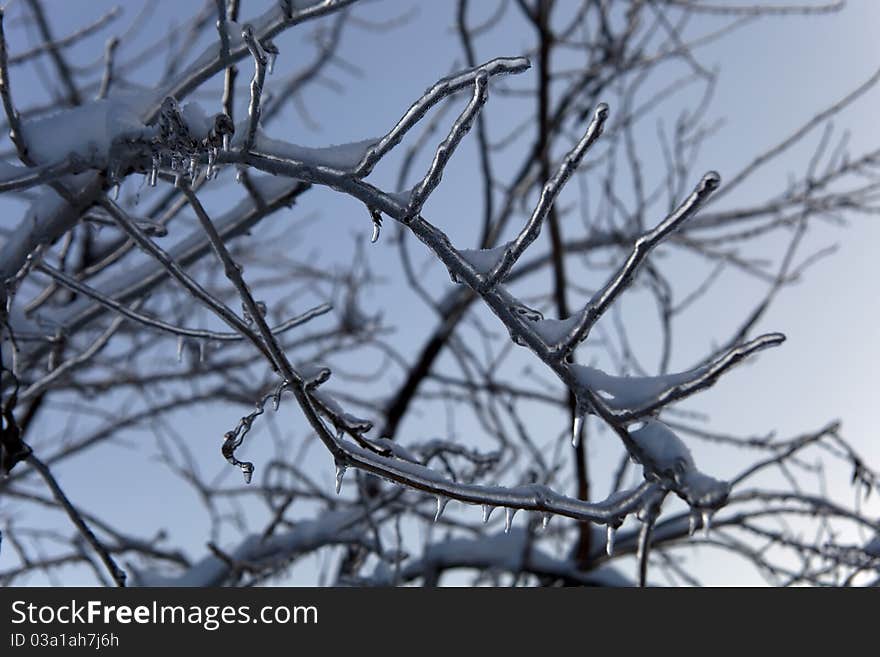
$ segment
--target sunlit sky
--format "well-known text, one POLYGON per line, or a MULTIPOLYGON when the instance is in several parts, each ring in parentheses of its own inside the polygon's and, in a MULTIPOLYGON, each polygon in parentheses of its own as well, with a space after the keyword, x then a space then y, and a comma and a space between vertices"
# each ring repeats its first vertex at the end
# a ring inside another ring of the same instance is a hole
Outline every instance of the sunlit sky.
MULTIPOLYGON (((880 464, 880 445, 874 425, 880 343, 877 339, 880 226, 873 218, 859 216, 844 227, 815 223, 801 251, 802 256, 834 243, 838 251, 814 265, 800 282, 783 290, 755 332, 779 331, 787 335, 786 343, 726 375, 716 387, 687 402, 686 408, 708 415, 713 429, 736 435, 791 435, 816 429, 840 417, 844 433, 873 464, 880 464)), ((709 115, 725 121, 702 150, 696 170, 716 169, 725 178, 872 75, 880 66, 880 2, 852 0, 840 14, 809 17, 764 18, 701 50, 701 61, 721 72, 709 115)), ((354 15, 377 20, 406 16, 404 25, 379 33, 356 26, 346 27, 340 55, 357 68, 332 67, 332 77, 341 87, 315 83, 306 90, 308 117, 290 111, 269 130, 270 135, 313 146, 361 140, 383 133, 434 80, 463 65, 462 49, 453 31, 454 2, 379 0, 358 5, 354 15)), ((164 479, 152 465, 141 467, 135 449, 105 448, 99 469, 78 460, 58 472, 72 499, 108 520, 150 536, 163 527, 195 557, 204 553, 204 525, 193 517, 199 506, 176 496, 194 497, 178 482, 164 479)), ((762 284, 724 275, 698 315, 679 325, 671 370, 687 368, 714 345, 725 340, 764 291, 762 284)), ((473 247, 474 233, 468 215, 479 201, 474 150, 465 144, 426 207, 426 214, 448 231, 458 246, 473 247)), ((301 212, 320 210, 320 220, 310 225, 329 262, 340 262, 350 250, 351 236, 370 232, 362 207, 328 192, 316 192, 301 212)), ((767 196, 786 184, 789 174, 802 172, 822 132, 818 129, 797 149, 723 201, 734 205, 767 196)), ((880 145, 877 123, 880 94, 876 88, 835 120, 835 130, 849 130, 852 152, 880 145)), ((156 0, 130 55, 163 34, 203 3, 156 0)), ((110 0, 45 0, 57 33, 88 23, 114 5, 110 0)), ((532 35, 501 29, 478 43, 477 60, 522 54, 532 35)), ((402 332, 426 336, 434 321, 427 312, 421 320, 407 316, 406 295, 371 297, 387 318, 399 313, 402 332)), ((739 564, 722 574, 713 569, 711 554, 696 554, 695 569, 709 584, 759 583, 753 570, 739 564)), ((293 32, 280 41, 276 76, 300 66, 312 50, 293 32)), ((722 478, 734 475, 747 461, 717 460, 707 445, 692 445, 702 469, 722 478)), ((230 408, 224 416, 182 418, 177 430, 199 432, 230 427, 242 413, 230 408)), ((499 130, 518 123, 516 102, 492 97, 487 112, 499 130)), ((46 97, 37 77, 13 76, 15 97, 22 106, 46 97)), ((36 35, 11 27, 25 5, 15 0, 7 4, 12 54, 28 47, 36 35)), ((382 241, 365 252, 378 273, 396 273, 391 241, 382 241)), ((166 64, 163 52, 155 50, 137 58, 143 65, 131 78, 148 83, 166 64)), ((110 30, 71 52, 80 64, 96 61, 110 30)), ((633 341, 643 337, 645 362, 652 364, 654 319, 633 330, 633 341)), ((313 460, 327 471, 314 478, 332 485, 331 459, 322 453, 313 460)), ((832 493, 846 501, 853 497, 846 481, 831 481, 832 493)), ((242 18, 260 13, 268 3, 243 0, 242 18)), ((133 22, 141 5, 126 1, 121 25, 133 22)), ((376 172, 376 182, 393 186, 396 168, 376 172)), ((686 264, 669 264, 674 280, 687 281, 686 264)), ((64 583, 92 582, 87 575, 61 572, 64 583)), ((680 104, 657 109, 670 124, 677 116, 680 104)), ((307 560, 301 582, 312 582, 316 560, 307 560)), ((594 466, 599 483, 610 479, 599 461, 594 466)), ((219 460, 214 437, 204 457, 219 460)), ((449 281, 434 275, 438 297, 449 281)), ((11 565, 7 551, 0 553, 0 571, 11 565)), ((660 159, 646 162, 646 171, 661 169, 660 159)), ((217 98, 200 95, 198 101, 219 106, 217 98)), ((656 126, 650 118, 644 134, 656 135, 656 126)), ((473 9, 474 23, 490 3, 473 9)), ((523 85, 533 81, 534 70, 523 75, 523 85)), ((605 453, 591 441, 591 453, 605 453)), ((216 197, 213 208, 230 201, 216 197)))

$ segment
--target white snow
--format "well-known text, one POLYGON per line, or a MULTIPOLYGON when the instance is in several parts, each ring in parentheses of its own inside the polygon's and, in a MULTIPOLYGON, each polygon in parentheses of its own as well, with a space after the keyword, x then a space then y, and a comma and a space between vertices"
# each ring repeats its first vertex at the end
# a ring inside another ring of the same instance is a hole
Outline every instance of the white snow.
POLYGON ((538 320, 530 325, 539 335, 546 345, 550 346, 557 345, 565 339, 575 327, 580 317, 576 315, 565 319, 546 319, 538 320))
MULTIPOLYGON (((298 161, 310 166, 321 166, 342 171, 347 171, 355 168, 363 158, 368 149, 379 140, 375 138, 355 142, 315 148, 302 146, 287 142, 269 138, 258 131, 254 145, 254 150, 261 153, 298 161)), ((240 144, 247 129, 245 125, 240 124, 236 129, 236 137, 232 142, 240 144)))
POLYGON ((661 470, 693 470, 695 466, 691 452, 681 439, 664 424, 656 420, 651 419, 646 421, 645 426, 629 433, 632 438, 651 460, 656 467, 661 470))
POLYGON ((208 137, 214 125, 213 117, 209 117, 200 104, 195 102, 190 102, 183 106, 181 110, 181 116, 186 123, 191 137, 197 140, 202 140, 208 137))
POLYGON ((472 266, 477 273, 484 275, 491 271, 492 267, 502 258, 504 253, 508 247, 508 243, 500 246, 489 249, 481 249, 475 250, 465 249, 459 250, 459 254, 472 266))
MULTIPOLYGON (((234 561, 257 565, 263 561, 271 562, 276 559, 293 557, 300 553, 309 552, 323 545, 345 543, 358 537, 358 531, 352 528, 362 514, 362 509, 327 512, 316 519, 298 522, 290 531, 264 539, 258 534, 250 535, 228 553, 234 561)), ((229 573, 229 565, 214 554, 205 557, 177 576, 135 570, 136 585, 151 587, 163 586, 194 587, 219 586, 229 573)))
POLYGON ((669 474, 675 473, 679 491, 693 507, 715 508, 723 504, 729 494, 730 488, 727 482, 716 479, 701 472, 696 468, 693 457, 689 449, 675 433, 660 421, 651 419, 646 422, 644 427, 630 432, 630 435, 651 461, 656 470, 669 474))
POLYGON ((607 393, 612 398, 602 395, 610 407, 616 410, 638 408, 650 403, 666 390, 698 378, 702 373, 702 368, 680 373, 648 377, 612 376, 599 369, 580 365, 571 365, 570 369, 581 384, 594 391, 607 393))
POLYGON ((111 98, 94 101, 41 118, 25 122, 22 128, 30 153, 38 162, 49 163, 61 160, 73 153, 83 158, 101 162, 107 159, 112 144, 116 139, 141 137, 150 139, 156 129, 144 125, 140 117, 148 103, 147 95, 140 94, 121 94, 111 98))

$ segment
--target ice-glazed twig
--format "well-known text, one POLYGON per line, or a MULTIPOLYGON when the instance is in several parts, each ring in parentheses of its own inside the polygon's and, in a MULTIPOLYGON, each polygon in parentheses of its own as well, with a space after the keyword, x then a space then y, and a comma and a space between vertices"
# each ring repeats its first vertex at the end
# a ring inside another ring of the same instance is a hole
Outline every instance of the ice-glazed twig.
POLYGON ((583 137, 578 143, 565 157, 554 175, 543 187, 539 201, 526 225, 504 253, 500 260, 486 276, 486 286, 491 287, 503 280, 522 254, 539 235, 543 223, 559 193, 575 171, 588 150, 601 134, 609 113, 608 104, 600 103, 595 110, 594 115, 583 137))
POLYGON ((102 198, 100 203, 120 226, 140 248, 160 262, 169 273, 175 279, 197 299, 216 314, 231 327, 245 336, 272 362, 272 356, 261 340, 246 323, 224 304, 219 301, 186 273, 169 255, 146 236, 141 228, 129 217, 125 211, 108 198, 102 198))
POLYGON ((223 61, 229 57, 230 49, 230 44, 229 35, 227 29, 227 15, 226 0, 215 0, 218 18, 216 24, 219 35, 220 43, 220 57, 223 61))
POLYGON ((479 71, 474 80, 474 91, 472 99, 453 124, 447 137, 438 145, 431 165, 426 175, 413 190, 410 196, 407 212, 407 218, 411 219, 419 214, 424 203, 428 197, 440 182, 444 168, 460 142, 470 130, 478 113, 486 103, 488 96, 488 74, 484 71, 479 71))
POLYGON ((19 158, 26 165, 33 166, 34 162, 30 155, 22 132, 20 116, 13 102, 9 74, 7 43, 4 28, 4 18, 5 12, 4 8, 0 7, 0 94, 9 126, 9 136, 15 147, 19 158))
POLYGON ((401 141, 406 133, 419 122, 431 107, 448 96, 474 83, 477 77, 482 73, 491 78, 498 75, 519 73, 528 69, 530 65, 528 59, 521 57, 515 58, 496 58, 478 67, 454 74, 440 80, 426 91, 424 95, 412 105, 394 127, 372 147, 366 153, 354 172, 357 177, 363 177, 369 174, 378 161, 401 141))
POLYGON ((252 148, 258 128, 261 110, 261 100, 268 62, 268 56, 260 43, 255 36, 253 28, 249 23, 243 27, 241 34, 254 60, 255 69, 250 86, 250 100, 248 110, 248 124, 242 145, 242 149, 247 152, 252 148))
POLYGON ((120 43, 119 38, 114 36, 109 39, 105 47, 105 60, 101 83, 97 96, 99 100, 107 97, 111 85, 113 81, 113 74, 115 57, 115 53, 120 43))
POLYGON ((595 294, 583 310, 574 328, 563 344, 559 346, 561 351, 568 352, 587 337, 590 330, 621 293, 629 287, 636 273, 650 251, 697 212, 700 207, 720 184, 720 175, 714 171, 709 171, 703 178, 686 200, 653 229, 640 236, 635 242, 629 256, 623 264, 604 286, 595 294))
POLYGON ((224 273, 239 293, 244 308, 253 320, 259 334, 253 334, 255 339, 263 344, 261 351, 265 352, 277 371, 282 372, 290 371, 291 375, 288 379, 293 383, 302 384, 302 378, 294 372, 266 321, 262 310, 258 305, 242 276, 240 266, 235 263, 228 251, 222 238, 193 190, 187 185, 183 190, 207 236, 213 250, 224 267, 224 273))
MULTIPOLYGON (((19 400, 24 401, 31 400, 44 391, 50 388, 53 383, 61 379, 67 374, 80 365, 91 362, 95 355, 104 349, 110 340, 117 332, 125 320, 125 316, 119 316, 114 319, 107 328, 94 340, 92 344, 80 353, 67 359, 41 378, 34 382, 26 389, 19 394, 19 400)), ((132 305, 136 307, 140 306, 142 302, 139 301, 132 305)))
POLYGON ((90 168, 88 163, 78 158, 71 157, 43 167, 26 168, 20 167, 22 175, 10 179, 0 180, 0 193, 27 189, 52 182, 68 174, 81 172, 90 168))
MULTIPOLYGON (((36 265, 37 270, 47 274, 64 287, 93 299, 100 304, 141 324, 176 336, 223 342, 240 341, 246 337, 238 332, 221 332, 202 329, 193 329, 174 325, 141 312, 138 312, 93 288, 42 262, 36 265)), ((332 305, 325 303, 317 306, 296 317, 287 320, 270 329, 274 334, 278 335, 307 322, 332 310, 332 305)))
POLYGON ((29 464, 34 467, 49 487, 55 499, 65 511, 83 538, 95 551, 104 563, 117 586, 124 587, 126 583, 126 573, 118 566, 108 550, 92 531, 80 513, 72 504, 58 483, 48 466, 33 454, 28 457, 29 464))
POLYGON ((655 396, 649 403, 614 413, 620 422, 630 422, 649 415, 659 409, 674 402, 679 401, 709 387, 713 386, 721 375, 752 354, 767 348, 778 346, 784 342, 786 338, 783 334, 777 332, 762 335, 736 347, 706 367, 697 369, 693 378, 679 384, 670 387, 655 396))

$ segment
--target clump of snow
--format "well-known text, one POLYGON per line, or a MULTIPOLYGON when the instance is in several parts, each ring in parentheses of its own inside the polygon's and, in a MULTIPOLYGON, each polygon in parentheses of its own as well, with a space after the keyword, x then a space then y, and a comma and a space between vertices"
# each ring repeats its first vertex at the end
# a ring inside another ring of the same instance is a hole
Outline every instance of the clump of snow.
POLYGON ((561 343, 568 336, 578 323, 579 316, 575 315, 565 319, 542 319, 537 321, 532 324, 532 328, 537 332, 545 344, 552 346, 561 343))
MULTIPOLYGON (((352 170, 360 163, 369 148, 376 143, 378 139, 370 139, 349 143, 316 148, 302 146, 283 141, 272 139, 258 132, 254 145, 254 150, 261 153, 298 161, 311 166, 322 166, 342 171, 352 170)), ((247 130, 246 125, 241 125, 236 128, 236 138, 233 143, 241 143, 247 130)))
POLYGON ((195 102, 189 102, 181 110, 181 115, 187 125, 191 137, 200 141, 206 139, 211 132, 214 126, 214 117, 209 117, 201 105, 195 102))
POLYGON ((151 138, 155 133, 155 128, 144 125, 140 117, 146 106, 144 96, 124 94, 106 99, 98 100, 45 117, 25 122, 22 128, 30 153, 38 162, 47 163, 59 161, 72 154, 92 161, 107 161, 111 147, 116 140, 127 138, 151 138))
POLYGON ((571 365, 570 369, 580 384, 594 391, 606 393, 611 396, 601 395, 607 399, 608 406, 616 410, 637 408, 649 404, 665 391, 695 379, 702 373, 701 369, 659 376, 645 377, 613 376, 595 368, 579 365, 571 365))
POLYGON ((693 469, 695 465, 691 452, 681 439, 664 424, 656 420, 649 419, 642 428, 629 432, 632 438, 657 469, 667 471, 687 471, 693 469))
POLYGON ((690 450, 676 434, 660 421, 649 419, 642 428, 630 432, 630 435, 656 470, 675 479, 678 491, 691 506, 702 508, 717 508, 724 504, 730 492, 730 488, 727 482, 716 479, 697 470, 690 450))
POLYGON ((505 244, 500 246, 489 249, 481 249, 475 250, 465 249, 459 250, 459 254, 473 267, 476 272, 483 275, 488 274, 496 263, 500 261, 509 245, 505 244))

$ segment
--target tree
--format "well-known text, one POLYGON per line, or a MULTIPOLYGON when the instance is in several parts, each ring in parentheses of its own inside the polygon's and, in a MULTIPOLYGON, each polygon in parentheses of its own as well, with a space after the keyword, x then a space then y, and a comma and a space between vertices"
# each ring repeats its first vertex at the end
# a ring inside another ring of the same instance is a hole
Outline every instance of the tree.
MULTIPOLYGON (((0 38, 0 87, 10 142, 0 188, 16 219, 2 227, 2 386, 2 582, 27 583, 36 575, 114 584, 241 584, 294 581, 298 563, 313 582, 360 585, 437 584, 464 570, 477 583, 532 585, 697 582, 689 557, 697 547, 725 559, 743 559, 771 584, 876 584, 880 548, 867 500, 878 476, 834 422, 793 437, 739 437, 704 422, 678 404, 712 386, 737 364, 785 341, 784 334, 756 330, 776 300, 823 252, 801 255, 805 234, 817 221, 877 212, 877 149, 869 143, 853 154, 829 123, 876 85, 880 72, 765 149, 732 175, 694 170, 720 128, 711 115, 718 74, 701 57, 704 48, 760 19, 813 21, 843 9, 839 3, 735 6, 687 0, 551 2, 449 3, 459 61, 443 76, 418 70, 429 89, 398 109, 382 136, 326 147, 302 147, 291 125, 310 126, 310 97, 356 71, 379 93, 393 84, 389 71, 361 71, 344 44, 353 29, 379 48, 413 18, 403 7, 349 1, 207 2, 175 30, 156 38, 139 18, 123 31, 118 10, 60 37, 55 3, 28 0, 0 38), (724 276, 732 276, 753 297, 720 344, 684 345, 692 365, 674 373, 671 365, 724 276), (743 184, 807 145, 815 150, 787 185, 755 198, 743 184), (723 475, 692 454, 697 445, 748 456, 747 466, 723 475), (823 491, 823 483, 844 470, 857 490, 855 506, 823 491), (355 217, 376 247, 340 235, 339 216, 355 217), (671 98, 685 107, 671 128, 657 119, 671 98), (81 58, 109 30, 115 30, 96 64, 81 58), (158 519, 125 512, 147 495, 158 519), (37 71, 46 89, 21 88, 26 71, 37 71), (10 45, 29 29, 37 36, 30 47, 10 45), (509 51, 481 58, 486 43, 509 51), (601 442, 603 453, 594 459, 585 446, 601 442), (438 201, 450 185, 466 191, 438 201), (310 33, 313 56, 299 56, 310 33)), ((770 364, 759 357, 752 385, 766 395, 770 364)), ((351 122, 358 122, 358 100, 344 96, 351 122)), ((719 169, 729 169, 724 152, 712 151, 719 169)))

